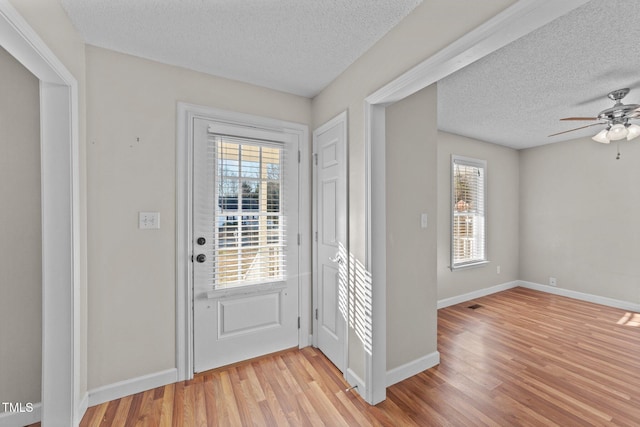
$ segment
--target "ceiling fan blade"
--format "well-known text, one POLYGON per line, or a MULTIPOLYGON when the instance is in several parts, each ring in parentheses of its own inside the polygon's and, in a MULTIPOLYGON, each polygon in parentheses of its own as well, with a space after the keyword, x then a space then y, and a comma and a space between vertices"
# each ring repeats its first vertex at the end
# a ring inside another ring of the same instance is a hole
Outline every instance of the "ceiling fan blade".
POLYGON ((592 124, 576 128, 569 130, 556 133, 548 136, 549 137, 550 137, 567 133, 586 128, 593 126, 599 125, 603 125, 605 123, 596 123, 592 124))
POLYGON ((596 117, 568 117, 570 118, 565 118, 559 119, 562 121, 591 121, 599 119, 596 117))

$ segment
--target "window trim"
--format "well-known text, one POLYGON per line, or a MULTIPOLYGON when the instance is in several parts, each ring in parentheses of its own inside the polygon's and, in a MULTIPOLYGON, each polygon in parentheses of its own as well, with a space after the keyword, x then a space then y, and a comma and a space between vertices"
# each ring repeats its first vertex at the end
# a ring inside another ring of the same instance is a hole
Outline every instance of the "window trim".
POLYGON ((450 165, 450 203, 449 207, 450 211, 449 215, 450 225, 450 237, 449 241, 450 247, 450 264, 449 268, 454 271, 475 267, 479 267, 489 263, 488 252, 488 230, 487 223, 488 211, 487 188, 488 184, 487 161, 485 160, 452 154, 450 165), (483 210, 484 246, 483 250, 484 254, 484 258, 461 263, 454 263, 454 220, 455 212, 453 208, 455 201, 455 175, 454 173, 456 164, 475 167, 483 169, 483 187, 482 191, 483 203, 483 210))

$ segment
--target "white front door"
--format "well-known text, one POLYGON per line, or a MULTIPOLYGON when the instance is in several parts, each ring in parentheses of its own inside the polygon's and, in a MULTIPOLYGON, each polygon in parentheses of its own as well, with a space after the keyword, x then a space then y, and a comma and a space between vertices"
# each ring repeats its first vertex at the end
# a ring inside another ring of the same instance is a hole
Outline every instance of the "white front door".
POLYGON ((298 345, 298 141, 295 136, 283 132, 226 124, 195 117, 193 125, 193 223, 194 372, 203 371, 298 345))
POLYGON ((346 112, 314 131, 314 176, 316 228, 315 243, 316 249, 314 263, 314 343, 344 374, 346 366, 346 350, 345 341, 348 304, 348 264, 349 260, 347 241, 348 224, 347 205, 347 129, 346 112))

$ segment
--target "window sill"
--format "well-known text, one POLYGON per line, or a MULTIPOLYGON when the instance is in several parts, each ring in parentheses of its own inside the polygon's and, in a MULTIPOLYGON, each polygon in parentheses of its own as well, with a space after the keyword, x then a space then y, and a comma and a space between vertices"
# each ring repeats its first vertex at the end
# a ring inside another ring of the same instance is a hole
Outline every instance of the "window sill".
POLYGON ((486 265, 490 263, 490 261, 486 260, 485 261, 471 262, 473 263, 463 264, 455 267, 451 266, 449 267, 452 272, 456 271, 469 269, 481 267, 486 265))

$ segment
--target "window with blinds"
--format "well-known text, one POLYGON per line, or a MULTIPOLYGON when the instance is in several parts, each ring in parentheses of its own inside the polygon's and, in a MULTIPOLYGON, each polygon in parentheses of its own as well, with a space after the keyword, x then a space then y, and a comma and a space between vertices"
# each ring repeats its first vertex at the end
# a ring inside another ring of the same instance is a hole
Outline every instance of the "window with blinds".
POLYGON ((486 161, 457 156, 453 156, 451 174, 452 181, 451 250, 451 268, 454 269, 483 263, 487 262, 486 251, 486 170, 486 161))
POLYGON ((284 148, 280 144, 249 140, 241 140, 224 137, 216 137, 216 159, 215 184, 216 194, 214 276, 214 283, 217 288, 264 283, 285 280, 285 228, 283 212, 283 164, 284 148))

